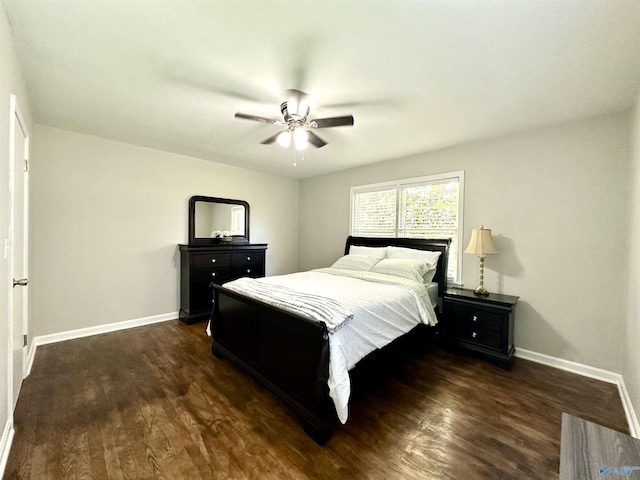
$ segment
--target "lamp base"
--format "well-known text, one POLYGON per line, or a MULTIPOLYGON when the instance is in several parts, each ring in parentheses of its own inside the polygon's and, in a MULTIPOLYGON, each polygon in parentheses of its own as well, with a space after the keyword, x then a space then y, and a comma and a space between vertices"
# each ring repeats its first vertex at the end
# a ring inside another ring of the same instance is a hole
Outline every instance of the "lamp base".
POLYGON ((479 296, 489 296, 489 293, 484 286, 478 286, 474 291, 474 295, 479 296))

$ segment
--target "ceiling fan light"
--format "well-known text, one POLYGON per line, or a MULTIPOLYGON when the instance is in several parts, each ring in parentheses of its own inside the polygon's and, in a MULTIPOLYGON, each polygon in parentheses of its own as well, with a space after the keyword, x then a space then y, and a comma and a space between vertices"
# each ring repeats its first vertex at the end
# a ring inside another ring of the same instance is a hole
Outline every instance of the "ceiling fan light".
POLYGON ((308 148, 308 133, 304 129, 300 128, 296 128, 294 131, 294 141, 296 150, 302 150, 308 148))
POLYGON ((278 144, 285 148, 288 148, 291 142, 291 133, 288 131, 283 131, 283 132, 279 134, 276 140, 278 144))

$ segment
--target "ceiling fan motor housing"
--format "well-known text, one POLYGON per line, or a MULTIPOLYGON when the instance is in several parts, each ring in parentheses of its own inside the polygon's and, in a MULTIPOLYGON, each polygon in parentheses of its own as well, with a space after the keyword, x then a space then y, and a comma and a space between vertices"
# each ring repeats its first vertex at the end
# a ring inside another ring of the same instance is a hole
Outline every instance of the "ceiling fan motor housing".
POLYGON ((291 121, 302 123, 305 123, 306 119, 310 112, 310 108, 308 106, 304 115, 300 115, 298 111, 290 112, 288 111, 289 103, 290 102, 286 101, 281 104, 281 112, 284 118, 285 122, 289 123, 291 121))

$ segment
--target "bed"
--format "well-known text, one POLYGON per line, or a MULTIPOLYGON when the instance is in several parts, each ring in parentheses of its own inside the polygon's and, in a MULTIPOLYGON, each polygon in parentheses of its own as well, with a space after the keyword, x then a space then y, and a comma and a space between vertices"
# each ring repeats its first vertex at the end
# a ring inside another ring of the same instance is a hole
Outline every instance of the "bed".
POLYGON ((436 325, 436 317, 446 286, 449 239, 407 239, 355 237, 349 236, 346 242, 344 255, 332 267, 256 280, 242 279, 223 285, 212 284, 214 303, 209 330, 213 339, 212 352, 217 358, 228 358, 250 373, 288 403, 301 420, 305 430, 317 443, 323 444, 330 438, 336 418, 344 424, 348 418, 349 372, 359 360, 399 338, 420 324, 436 325), (413 280, 398 278, 406 268, 403 264, 398 274, 395 269, 400 263, 416 264, 413 260, 379 261, 407 255, 411 258, 429 258, 432 266, 415 274, 424 275, 422 288, 413 280), (295 308, 277 297, 291 291, 295 292, 295 308), (318 310, 327 316, 321 321, 312 318, 307 310, 318 310), (374 298, 377 302, 373 312, 369 311, 369 302, 374 298), (384 268, 394 266, 392 280, 384 268), (243 291, 245 287, 260 287, 257 291, 243 291), (370 325, 386 325, 379 331, 370 325))

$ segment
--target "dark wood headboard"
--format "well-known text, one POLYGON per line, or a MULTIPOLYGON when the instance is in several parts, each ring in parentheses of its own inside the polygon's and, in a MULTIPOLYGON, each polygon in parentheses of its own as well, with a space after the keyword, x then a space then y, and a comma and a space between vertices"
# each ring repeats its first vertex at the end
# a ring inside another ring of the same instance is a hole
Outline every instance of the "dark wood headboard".
POLYGON ((350 246, 360 246, 379 247, 392 246, 409 248, 421 250, 436 251, 441 252, 436 269, 436 273, 434 277, 433 281, 438 283, 438 293, 441 298, 447 287, 447 275, 449 248, 451 243, 451 239, 429 239, 407 238, 391 238, 369 237, 358 237, 348 236, 345 248, 345 256, 349 253, 350 246))

